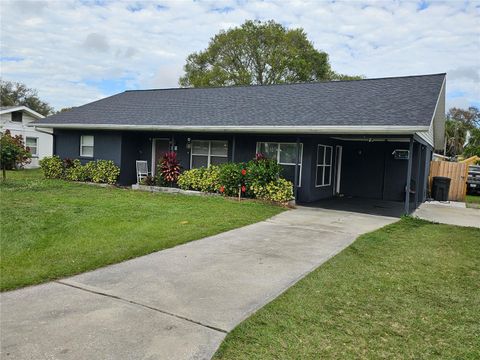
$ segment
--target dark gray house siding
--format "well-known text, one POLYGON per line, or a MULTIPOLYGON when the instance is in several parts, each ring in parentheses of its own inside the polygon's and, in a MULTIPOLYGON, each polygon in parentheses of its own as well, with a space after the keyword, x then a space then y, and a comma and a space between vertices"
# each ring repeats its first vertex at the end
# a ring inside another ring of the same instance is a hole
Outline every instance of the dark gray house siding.
POLYGON ((111 160, 119 166, 121 165, 122 153, 122 133, 116 132, 77 130, 54 130, 55 140, 55 154, 62 158, 80 159, 83 163, 94 160, 103 159, 111 160), (94 157, 80 157, 80 138, 85 135, 94 135, 94 157))
MULTIPOLYGON (((152 160, 152 139, 170 139, 170 144, 175 151, 183 169, 190 169, 190 151, 187 147, 188 140, 228 140, 228 161, 245 162, 255 157, 257 142, 282 142, 295 143, 298 139, 303 145, 303 158, 300 177, 301 181, 297 195, 297 201, 307 203, 335 196, 336 167, 336 146, 342 146, 340 193, 346 196, 359 197, 393 201, 404 201, 408 160, 396 160, 392 152, 397 149, 409 149, 409 140, 404 138, 401 141, 394 137, 389 138, 376 136, 357 138, 351 138, 347 136, 307 135, 262 135, 189 133, 149 132, 126 131, 122 132, 100 131, 55 130, 55 150, 57 155, 63 158, 79 158, 84 162, 89 160, 106 159, 111 160, 121 167, 119 181, 120 185, 129 185, 136 182, 135 160, 146 160, 151 170, 152 160), (333 147, 331 185, 316 187, 317 149, 319 144, 333 147), (95 143, 94 158, 80 158, 80 139, 81 135, 93 135, 95 143)), ((411 179, 415 182, 415 194, 412 194, 412 205, 424 201, 426 194, 426 181, 428 174, 428 167, 432 151, 430 147, 416 141, 413 146, 411 179)), ((293 175, 290 180, 294 181, 293 175)))

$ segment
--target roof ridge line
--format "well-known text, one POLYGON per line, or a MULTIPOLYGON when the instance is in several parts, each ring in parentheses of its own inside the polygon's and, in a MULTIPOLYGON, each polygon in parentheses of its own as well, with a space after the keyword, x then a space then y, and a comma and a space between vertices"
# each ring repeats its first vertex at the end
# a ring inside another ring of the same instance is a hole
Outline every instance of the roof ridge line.
POLYGON ((186 90, 216 89, 240 88, 261 87, 285 86, 300 85, 311 85, 318 84, 337 83, 350 82, 371 81, 393 79, 403 78, 426 77, 432 76, 447 75, 447 72, 437 73, 417 75, 393 76, 380 77, 376 78, 355 79, 351 80, 327 80, 319 81, 303 82, 291 83, 269 84, 238 85, 220 86, 215 86, 209 87, 205 86, 201 87, 181 87, 161 88, 141 89, 137 89, 125 90, 124 93, 131 92, 161 91, 186 90))

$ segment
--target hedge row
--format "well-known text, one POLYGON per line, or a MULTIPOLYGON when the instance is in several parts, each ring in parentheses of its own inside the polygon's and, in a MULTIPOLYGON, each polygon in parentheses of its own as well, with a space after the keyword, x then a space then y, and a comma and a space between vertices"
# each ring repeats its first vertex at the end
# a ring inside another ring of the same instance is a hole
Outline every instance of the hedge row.
POLYGON ((96 183, 100 183, 115 184, 120 172, 120 168, 113 163, 113 161, 107 160, 100 160, 87 162, 84 166, 78 159, 61 159, 57 156, 53 156, 51 157, 46 157, 40 160, 40 165, 46 178, 54 178, 63 179, 71 181, 88 181, 96 183))

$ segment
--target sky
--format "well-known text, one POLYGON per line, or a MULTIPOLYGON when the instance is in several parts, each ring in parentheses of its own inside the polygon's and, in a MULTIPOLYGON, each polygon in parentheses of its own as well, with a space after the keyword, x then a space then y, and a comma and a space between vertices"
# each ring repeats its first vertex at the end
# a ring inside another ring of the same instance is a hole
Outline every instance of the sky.
POLYGON ((184 0, 162 1, 119 1, 97 0, 14 1, 0 0, 0 72, 2 79, 21 82, 38 90, 40 98, 58 109, 80 105, 129 89, 165 88, 178 87, 178 79, 182 75, 186 57, 191 53, 205 49, 211 39, 218 31, 241 25, 246 20, 274 20, 289 28, 303 28, 316 48, 329 53, 331 66, 336 72, 363 76, 370 78, 447 72, 447 107, 480 106, 480 1, 319 1, 282 0, 262 1, 234 0, 220 1, 184 0))

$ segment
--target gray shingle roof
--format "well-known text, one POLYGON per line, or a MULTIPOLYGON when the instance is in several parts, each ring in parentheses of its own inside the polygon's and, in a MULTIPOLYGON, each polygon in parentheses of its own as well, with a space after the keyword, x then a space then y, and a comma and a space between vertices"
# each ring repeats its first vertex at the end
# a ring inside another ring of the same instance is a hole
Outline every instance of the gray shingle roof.
POLYGON ((128 91, 75 108, 70 111, 50 116, 35 123, 52 124, 84 124, 140 125, 203 126, 354 126, 429 126, 432 118, 445 76, 445 74, 342 81, 260 86, 246 86, 215 88, 190 88, 128 91))

